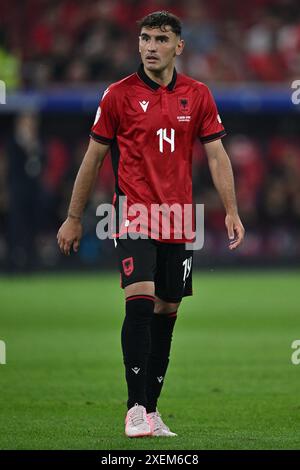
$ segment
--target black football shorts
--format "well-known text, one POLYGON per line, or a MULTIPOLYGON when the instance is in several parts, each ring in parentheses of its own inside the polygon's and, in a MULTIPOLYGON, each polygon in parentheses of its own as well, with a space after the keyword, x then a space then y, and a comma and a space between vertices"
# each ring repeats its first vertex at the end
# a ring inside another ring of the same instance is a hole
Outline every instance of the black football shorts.
POLYGON ((154 281, 155 285, 155 295, 166 302, 172 302, 176 303, 181 301, 182 297, 192 295, 192 276, 193 250, 185 250, 185 243, 166 243, 157 241, 149 238, 133 240, 130 238, 125 239, 119 238, 115 242, 121 276, 121 287, 123 288, 136 282, 147 281, 154 281))

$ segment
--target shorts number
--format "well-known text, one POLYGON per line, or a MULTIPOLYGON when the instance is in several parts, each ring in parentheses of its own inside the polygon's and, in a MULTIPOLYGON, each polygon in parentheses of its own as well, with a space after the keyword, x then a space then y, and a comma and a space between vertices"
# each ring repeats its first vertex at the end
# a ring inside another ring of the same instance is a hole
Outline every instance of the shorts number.
POLYGON ((185 283, 187 278, 189 275, 191 271, 192 265, 192 257, 188 258, 183 262, 184 269, 183 282, 185 283))

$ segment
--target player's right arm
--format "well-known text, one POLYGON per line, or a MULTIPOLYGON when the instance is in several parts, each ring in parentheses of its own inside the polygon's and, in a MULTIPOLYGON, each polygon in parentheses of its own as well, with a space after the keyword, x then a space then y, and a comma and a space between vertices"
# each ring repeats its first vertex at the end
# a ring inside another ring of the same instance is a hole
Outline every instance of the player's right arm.
POLYGON ((61 226, 57 235, 58 244, 62 252, 66 255, 70 255, 70 251, 73 246, 74 252, 78 252, 80 242, 82 235, 82 227, 81 218, 94 184, 98 172, 102 165, 104 159, 110 145, 105 145, 90 139, 89 145, 77 175, 74 185, 68 212, 67 218, 61 226))

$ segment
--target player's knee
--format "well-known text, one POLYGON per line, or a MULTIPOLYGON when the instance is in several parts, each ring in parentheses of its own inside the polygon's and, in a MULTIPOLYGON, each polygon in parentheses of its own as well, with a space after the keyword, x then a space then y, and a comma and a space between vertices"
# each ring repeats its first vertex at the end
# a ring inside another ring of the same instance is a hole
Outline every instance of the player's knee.
POLYGON ((177 312, 179 308, 180 304, 180 302, 176 303, 163 301, 163 300, 156 297, 155 302, 154 314, 169 314, 177 312))
POLYGON ((131 296, 138 295, 149 295, 154 297, 154 289, 155 291, 154 282, 152 281, 142 281, 140 282, 136 282, 125 287, 124 292, 125 290, 125 297, 127 298, 131 296))

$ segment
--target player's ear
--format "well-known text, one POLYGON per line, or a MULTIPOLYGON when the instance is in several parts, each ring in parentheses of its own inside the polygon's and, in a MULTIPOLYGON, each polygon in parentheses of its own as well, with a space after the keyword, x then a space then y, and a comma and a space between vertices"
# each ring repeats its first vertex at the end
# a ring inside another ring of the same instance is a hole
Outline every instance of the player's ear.
POLYGON ((178 56, 182 54, 185 44, 184 40, 182 39, 180 39, 177 44, 175 54, 176 52, 176 56, 178 56))

